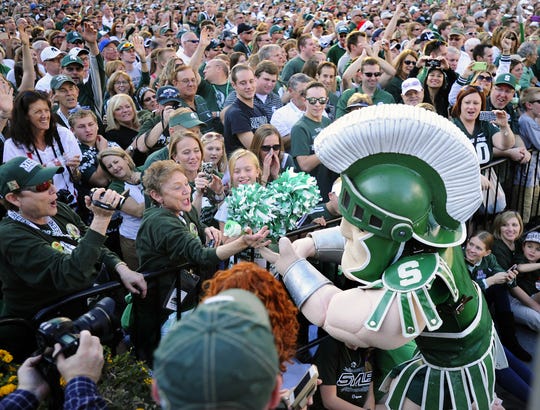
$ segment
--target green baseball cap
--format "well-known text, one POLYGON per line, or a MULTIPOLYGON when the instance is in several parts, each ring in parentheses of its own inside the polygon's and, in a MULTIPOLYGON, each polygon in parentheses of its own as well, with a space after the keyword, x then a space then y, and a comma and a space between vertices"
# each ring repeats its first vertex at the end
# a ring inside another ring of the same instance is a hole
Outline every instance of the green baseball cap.
POLYGON ((84 67, 83 61, 77 56, 68 54, 61 60, 61 66, 64 67, 65 67, 71 64, 77 64, 81 66, 82 67, 84 67))
POLYGON ((76 84, 71 77, 64 74, 60 74, 62 75, 55 75, 51 80, 50 85, 52 90, 58 90, 64 83, 69 82, 76 85, 76 84))
POLYGON ((65 168, 56 166, 50 167, 44 167, 39 163, 27 157, 15 157, 0 166, 0 196, 3 198, 8 193, 20 190, 25 187, 35 186, 52 179, 54 175, 63 172, 65 168))
POLYGON ((496 85, 500 85, 504 84, 509 86, 515 89, 517 84, 517 80, 515 76, 512 74, 508 73, 504 73, 496 77, 494 84, 496 85))
POLYGON ((189 410, 212 409, 263 409, 268 402, 279 372, 279 360, 267 311, 261 301, 252 293, 239 289, 230 289, 206 300, 197 307, 193 313, 179 321, 162 340, 154 355, 154 374, 162 402, 167 404, 167 408, 189 410))
POLYGON ((200 120, 196 112, 185 112, 180 114, 174 115, 170 118, 169 123, 169 127, 173 127, 179 125, 180 125, 186 128, 192 128, 196 126, 200 126, 206 124, 200 120))

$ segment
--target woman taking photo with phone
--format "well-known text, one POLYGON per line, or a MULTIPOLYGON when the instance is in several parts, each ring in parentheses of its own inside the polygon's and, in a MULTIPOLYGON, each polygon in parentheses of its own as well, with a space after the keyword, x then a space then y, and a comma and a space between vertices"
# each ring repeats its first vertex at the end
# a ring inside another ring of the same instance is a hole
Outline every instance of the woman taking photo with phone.
MULTIPOLYGON (((495 119, 492 123, 488 121, 481 121, 479 117, 481 111, 485 110, 486 102, 485 96, 483 90, 475 86, 466 86, 459 93, 457 97, 456 102, 451 112, 453 122, 462 130, 472 143, 476 151, 480 165, 485 165, 493 159, 494 147, 502 151, 512 148, 515 143, 515 137, 508 123, 506 112, 501 110, 494 110, 495 119)), ((481 177, 482 190, 488 190, 491 186, 490 178, 483 175, 481 177)))

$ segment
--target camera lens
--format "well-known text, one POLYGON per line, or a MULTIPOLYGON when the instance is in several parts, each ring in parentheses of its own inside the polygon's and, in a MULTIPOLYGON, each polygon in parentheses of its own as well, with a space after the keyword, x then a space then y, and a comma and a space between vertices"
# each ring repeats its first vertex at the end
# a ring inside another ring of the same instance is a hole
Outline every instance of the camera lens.
POLYGON ((82 330, 88 330, 93 335, 102 339, 113 334, 116 320, 114 315, 115 307, 115 301, 109 297, 106 297, 98 302, 93 308, 73 322, 73 328, 78 333, 82 330))

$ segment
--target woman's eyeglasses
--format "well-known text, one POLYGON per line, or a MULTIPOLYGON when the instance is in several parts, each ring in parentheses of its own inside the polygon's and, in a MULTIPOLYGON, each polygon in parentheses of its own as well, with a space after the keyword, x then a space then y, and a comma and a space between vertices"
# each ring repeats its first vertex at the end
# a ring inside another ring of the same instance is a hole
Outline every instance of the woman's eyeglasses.
POLYGON ((416 61, 412 60, 405 60, 402 62, 406 65, 412 65, 416 64, 416 61))
POLYGON ((272 148, 275 151, 279 151, 281 148, 282 147, 278 144, 274 145, 263 145, 261 146, 261 150, 267 152, 271 150, 272 148))
POLYGON ((306 97, 306 100, 309 104, 314 105, 318 102, 319 104, 323 105, 327 103, 328 102, 328 98, 326 97, 314 98, 316 97, 306 97))
POLYGON ((43 182, 34 186, 26 186, 21 189, 22 190, 30 191, 35 193, 39 193, 44 192, 49 190, 53 183, 52 179, 47 181, 43 182))

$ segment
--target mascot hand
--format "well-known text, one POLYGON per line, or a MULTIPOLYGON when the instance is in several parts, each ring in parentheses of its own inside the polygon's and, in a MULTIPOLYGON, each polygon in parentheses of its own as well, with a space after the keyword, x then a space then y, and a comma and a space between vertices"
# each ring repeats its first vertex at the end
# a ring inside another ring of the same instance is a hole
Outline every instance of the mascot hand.
POLYGON ((282 275, 286 272, 291 265, 297 260, 302 258, 296 252, 294 246, 288 238, 282 237, 279 242, 279 253, 274 252, 267 248, 260 248, 259 251, 264 258, 269 262, 275 265, 278 272, 282 275))

